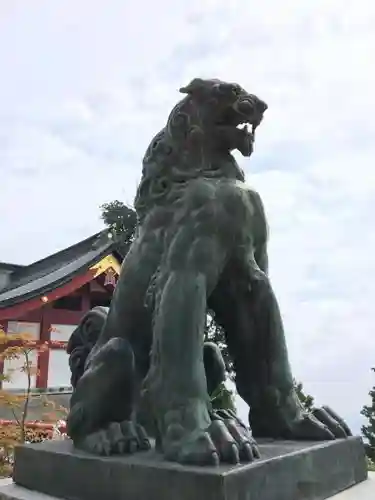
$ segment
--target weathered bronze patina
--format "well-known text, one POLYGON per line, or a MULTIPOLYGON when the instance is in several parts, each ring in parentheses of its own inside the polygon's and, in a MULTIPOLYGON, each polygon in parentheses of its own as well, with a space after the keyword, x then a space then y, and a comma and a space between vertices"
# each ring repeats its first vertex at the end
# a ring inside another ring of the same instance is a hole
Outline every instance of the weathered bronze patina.
POLYGON ((295 393, 279 308, 268 277, 267 248, 268 231, 263 205, 259 194, 245 184, 244 174, 231 154, 234 149, 248 157, 253 153, 254 134, 268 106, 238 85, 217 80, 196 79, 180 90, 185 96, 173 109, 164 128, 153 139, 144 156, 142 177, 135 201, 139 224, 136 238, 125 260, 104 327, 91 343, 77 339, 85 337, 80 331, 70 348, 75 388, 68 420, 68 431, 76 446, 94 453, 107 455, 135 452, 149 447, 148 437, 139 420, 140 407, 155 421, 157 446, 168 460, 201 465, 254 460, 259 454, 253 436, 291 439, 322 440, 348 436, 350 432, 345 423, 328 408, 305 412, 295 393), (237 391, 250 407, 249 421, 252 433, 229 413, 212 410, 209 397, 210 373, 216 369, 204 364, 203 333, 207 308, 214 312, 216 321, 224 328, 235 369, 237 391))

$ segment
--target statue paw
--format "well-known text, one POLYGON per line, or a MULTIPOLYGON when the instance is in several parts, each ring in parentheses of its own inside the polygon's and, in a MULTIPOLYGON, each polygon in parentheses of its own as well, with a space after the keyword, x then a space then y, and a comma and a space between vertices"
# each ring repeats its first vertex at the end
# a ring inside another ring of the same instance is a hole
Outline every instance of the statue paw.
MULTIPOLYGON (((199 421, 195 423, 191 421, 187 424, 183 412, 174 410, 172 419, 166 427, 166 431, 162 439, 162 448, 166 459, 184 464, 197 465, 218 465, 222 463, 237 464, 241 462, 250 462, 259 457, 259 451, 250 431, 238 424, 233 417, 223 418, 214 412, 210 415, 207 410, 208 421, 212 421, 203 429, 199 421)), ((190 415, 200 413, 189 410, 190 415)))
POLYGON ((278 439, 302 440, 311 441, 321 441, 348 438, 352 434, 346 422, 340 417, 328 406, 324 406, 320 408, 314 408, 310 413, 302 413, 298 419, 286 425, 285 430, 278 432, 277 428, 267 433, 263 432, 262 437, 272 437, 278 439))
POLYGON ((236 443, 238 449, 240 462, 250 462, 261 457, 257 443, 252 434, 250 428, 247 428, 243 422, 238 418, 234 411, 229 409, 227 410, 218 410, 211 413, 212 422, 219 421, 223 422, 223 423, 236 443))
POLYGON ((76 447, 93 454, 105 456, 131 454, 140 451, 145 451, 150 449, 150 443, 143 428, 139 425, 129 421, 125 421, 120 423, 113 422, 105 429, 100 430, 88 435, 75 443, 76 447))

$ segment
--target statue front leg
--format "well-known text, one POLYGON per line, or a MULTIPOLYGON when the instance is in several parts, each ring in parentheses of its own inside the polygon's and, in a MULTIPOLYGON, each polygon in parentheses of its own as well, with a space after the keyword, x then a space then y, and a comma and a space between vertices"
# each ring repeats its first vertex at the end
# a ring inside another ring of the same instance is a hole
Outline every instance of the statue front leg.
MULTIPOLYGON (((237 441, 223 421, 219 419, 212 421, 210 415, 210 406, 205 375, 203 356, 204 329, 207 299, 207 290, 213 286, 223 265, 225 252, 219 242, 213 237, 189 238, 189 229, 185 227, 183 232, 177 232, 176 240, 171 244, 159 277, 154 323, 154 341, 152 351, 150 370, 145 384, 157 422, 160 448, 166 458, 173 461, 201 465, 213 465, 223 461, 236 464, 239 460, 239 451, 237 441), (184 253, 174 254, 183 248, 184 253), (187 244, 181 244, 185 238, 187 244)), ((250 445, 247 441, 243 447, 248 450, 247 459, 252 460, 250 445)))

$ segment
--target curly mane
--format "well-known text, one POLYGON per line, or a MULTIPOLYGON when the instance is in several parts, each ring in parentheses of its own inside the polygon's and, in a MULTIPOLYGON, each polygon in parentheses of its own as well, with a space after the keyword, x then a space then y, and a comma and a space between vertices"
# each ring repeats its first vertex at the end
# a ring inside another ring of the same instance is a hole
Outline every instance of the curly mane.
POLYGON ((244 181, 244 174, 231 154, 222 154, 214 159, 205 146, 207 139, 205 131, 205 124, 199 107, 189 94, 173 108, 168 118, 166 126, 153 138, 146 151, 143 160, 142 178, 136 195, 134 204, 140 224, 153 207, 162 205, 169 206, 179 199, 187 183, 192 180, 201 177, 211 179, 230 178, 244 181))

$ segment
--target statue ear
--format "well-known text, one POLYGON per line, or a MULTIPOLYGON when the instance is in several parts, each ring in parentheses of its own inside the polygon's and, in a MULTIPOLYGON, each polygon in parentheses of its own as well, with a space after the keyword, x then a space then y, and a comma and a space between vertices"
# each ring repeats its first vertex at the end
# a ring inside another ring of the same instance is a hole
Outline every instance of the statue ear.
POLYGON ((191 94, 195 93, 195 92, 203 89, 205 85, 203 80, 199 78, 194 78, 187 86, 179 88, 179 92, 185 94, 191 94))

